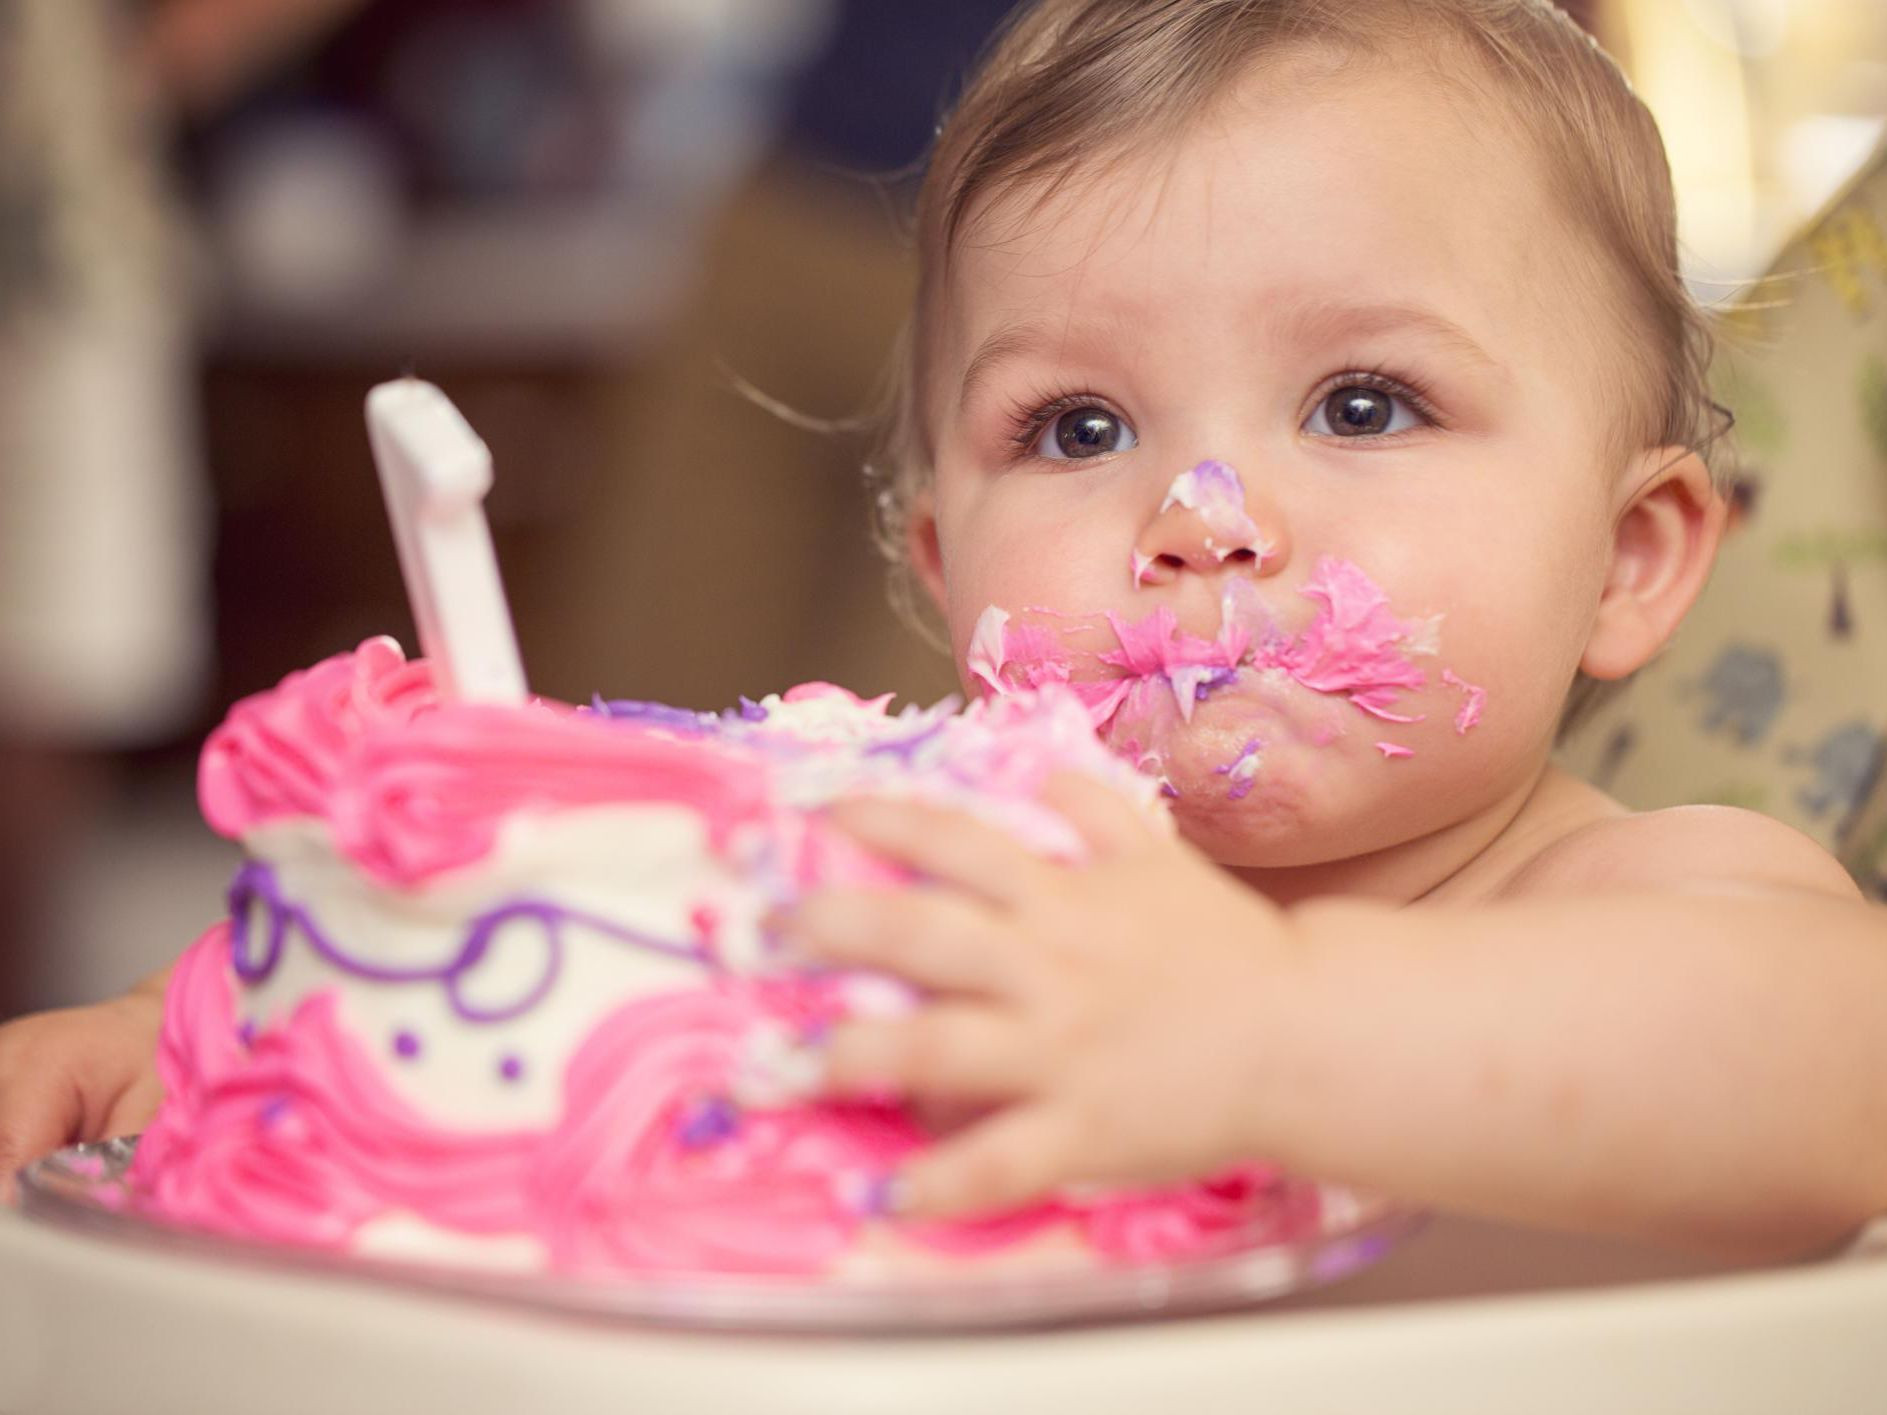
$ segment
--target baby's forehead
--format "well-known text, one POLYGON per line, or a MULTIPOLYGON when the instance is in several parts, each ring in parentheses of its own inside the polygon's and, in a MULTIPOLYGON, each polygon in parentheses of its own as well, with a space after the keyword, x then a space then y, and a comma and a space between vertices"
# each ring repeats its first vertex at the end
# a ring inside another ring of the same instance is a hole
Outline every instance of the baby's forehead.
POLYGON ((1590 244, 1561 211, 1539 158, 1524 141, 1503 140, 1474 105, 1474 94, 1427 82, 1424 75, 1350 69, 1300 78, 1261 70, 1176 134, 1088 157, 1064 169, 996 191, 971 211, 942 275, 947 342, 963 357, 998 324, 1013 324, 1031 309, 1050 319, 1058 302, 1074 317, 1130 324, 1178 301, 1203 311, 1244 303, 1251 317, 1298 315, 1347 293, 1351 302, 1425 307, 1482 333, 1484 345, 1542 341, 1553 358, 1592 314, 1579 269, 1594 259, 1590 244))
POLYGON ((1526 99, 1486 75, 1479 60, 1458 52, 1460 47, 1437 41, 1394 62, 1367 52, 1332 53, 1327 46, 1301 46, 1261 56, 1186 113, 1128 128, 1105 143, 1043 140, 1042 151, 971 183, 949 205, 961 208, 939 255, 950 261, 958 250, 1009 238, 1032 222, 1067 220, 1073 203, 1090 204, 1100 188, 1163 188, 1171 184, 1176 160, 1235 143, 1243 131, 1296 117, 1325 127, 1324 155, 1361 182, 1434 153, 1479 175, 1482 185, 1548 187, 1539 147, 1516 129, 1516 121, 1533 116, 1526 99))

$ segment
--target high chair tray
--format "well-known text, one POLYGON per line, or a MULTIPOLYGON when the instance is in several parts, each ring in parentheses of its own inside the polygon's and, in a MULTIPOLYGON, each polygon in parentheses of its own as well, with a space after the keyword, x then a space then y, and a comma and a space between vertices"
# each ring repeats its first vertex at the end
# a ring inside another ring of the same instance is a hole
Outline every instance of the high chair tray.
POLYGON ((136 1140, 123 1139, 65 1149, 26 1168, 20 1181, 22 1211, 33 1221, 177 1254, 361 1279, 587 1318, 721 1330, 878 1335, 1009 1330, 1230 1311, 1323 1286, 1375 1263, 1421 1224, 1421 1215, 1334 1187, 1326 1188, 1322 1231, 1290 1241, 1232 1244, 1215 1255, 1181 1262, 962 1270, 809 1279, 686 1273, 598 1280, 343 1255, 186 1228, 139 1209, 124 1180, 136 1140))
POLYGON ((1437 1215, 1383 1261, 1352 1278, 1246 1311, 1191 1319, 850 1340, 827 1336, 717 1333, 451 1298, 400 1283, 351 1281, 289 1264, 203 1260, 165 1247, 40 1221, 0 1206, 0 1411, 36 1415, 232 1415, 449 1410, 455 1415, 619 1415, 628 1410, 674 1415, 1001 1415, 1078 1410, 1083 1415, 1279 1415, 1590 1415, 1594 1412, 1845 1415, 1881 1409, 1887 1374, 1887 1246, 1858 1246, 1845 1258, 1772 1271, 1728 1271, 1637 1249, 1437 1215))

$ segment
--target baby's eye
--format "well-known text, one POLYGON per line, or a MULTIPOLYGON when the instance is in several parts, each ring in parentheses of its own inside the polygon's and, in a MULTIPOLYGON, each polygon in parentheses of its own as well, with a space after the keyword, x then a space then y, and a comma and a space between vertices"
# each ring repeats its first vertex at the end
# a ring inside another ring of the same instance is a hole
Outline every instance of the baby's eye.
POLYGON ((1033 449, 1037 455, 1054 460, 1079 460, 1129 450, 1137 445, 1137 438, 1125 421, 1102 407, 1083 406, 1062 413, 1042 429, 1033 449))
POLYGON ((1315 408, 1303 430, 1314 435, 1353 438, 1393 434, 1426 425, 1429 421, 1407 397, 1366 383, 1348 383, 1334 390, 1315 408))

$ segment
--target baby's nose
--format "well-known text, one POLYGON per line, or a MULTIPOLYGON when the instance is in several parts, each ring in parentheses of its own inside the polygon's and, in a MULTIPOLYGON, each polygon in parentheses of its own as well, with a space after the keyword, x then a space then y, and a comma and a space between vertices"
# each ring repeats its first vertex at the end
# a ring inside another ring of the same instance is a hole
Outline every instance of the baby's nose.
POLYGON ((1288 535, 1275 505, 1249 497, 1237 471, 1222 461, 1204 461, 1180 474, 1169 486, 1157 510, 1138 536, 1131 552, 1135 586, 1170 583, 1182 573, 1211 573, 1227 564, 1252 575, 1269 575, 1281 569, 1289 557, 1288 535))

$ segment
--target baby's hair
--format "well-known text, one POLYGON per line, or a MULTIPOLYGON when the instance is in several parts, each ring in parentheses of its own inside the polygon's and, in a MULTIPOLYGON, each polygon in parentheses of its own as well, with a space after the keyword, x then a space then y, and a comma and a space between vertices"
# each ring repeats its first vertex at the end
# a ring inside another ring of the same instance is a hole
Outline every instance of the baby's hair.
MULTIPOLYGON (((921 272, 915 311, 896 348, 867 476, 874 491, 877 541, 894 566, 894 595, 913 608, 905 536, 908 514, 932 477, 931 439, 924 414, 929 312, 935 308, 953 255, 994 199, 1027 185, 1041 201, 1073 180, 1183 132, 1239 81, 1269 62, 1321 55, 1347 61, 1430 59, 1437 78, 1504 107, 1542 156, 1550 189, 1569 228, 1589 236, 1572 273, 1598 308, 1611 309, 1621 334, 1610 447, 1618 453, 1671 445, 1707 454, 1730 420, 1709 392, 1712 328, 1680 278, 1671 173, 1656 123, 1615 62, 1565 13, 1545 0, 1039 0, 1018 10, 998 33, 938 134, 917 194, 915 235, 921 272)), ((1566 724, 1590 711, 1607 686, 1581 677, 1567 705, 1566 724)))

